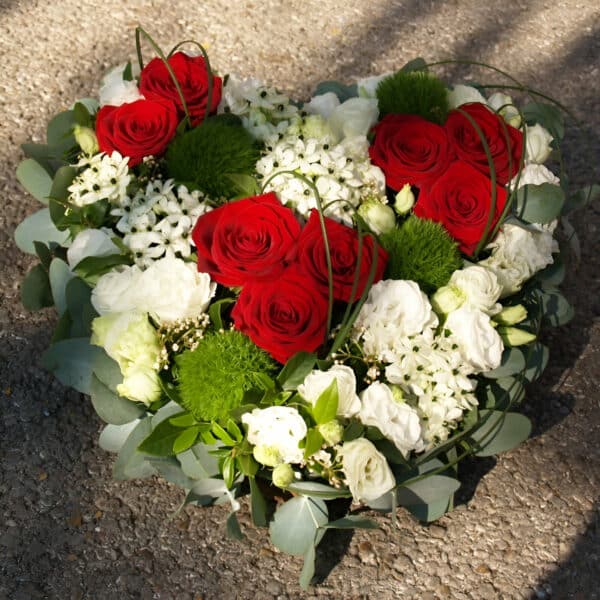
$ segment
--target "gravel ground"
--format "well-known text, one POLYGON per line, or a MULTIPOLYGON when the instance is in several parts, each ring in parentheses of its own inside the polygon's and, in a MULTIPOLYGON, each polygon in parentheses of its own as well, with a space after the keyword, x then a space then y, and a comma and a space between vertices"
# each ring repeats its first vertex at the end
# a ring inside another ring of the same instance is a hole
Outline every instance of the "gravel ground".
MULTIPOLYGON (((455 511, 427 528, 400 511, 396 529, 385 516, 376 516, 380 530, 332 536, 319 549, 318 583, 306 594, 297 585, 301 561, 274 551, 265 532, 246 527, 247 539, 240 544, 223 538, 224 508, 186 508, 176 519, 168 519, 182 499, 182 491, 160 480, 113 482, 110 475, 113 458, 96 447, 100 423, 86 398, 61 386, 38 365, 54 324, 53 312, 27 313, 18 302, 19 283, 33 262, 18 251, 11 238, 16 224, 38 207, 20 188, 14 176, 22 142, 41 139, 47 119, 79 97, 93 95, 105 68, 134 56, 133 29, 139 22, 165 46, 192 36, 207 45, 217 70, 258 76, 299 97, 305 97, 317 81, 333 78, 345 80, 393 69, 422 54, 428 60, 463 57, 487 61, 561 100, 590 125, 591 142, 586 145, 570 131, 569 146, 576 181, 589 184, 594 178, 588 164, 598 166, 600 130, 600 9, 596 0, 558 2, 526 1, 344 0, 204 2, 87 0, 50 2, 0 0, 0 53, 4 67, 0 89, 0 275, 0 599, 95 599, 372 598, 382 599, 600 598, 599 560, 600 424, 599 400, 600 298, 598 239, 600 208, 597 203, 577 219, 584 250, 580 270, 571 273, 564 290, 578 311, 573 322, 544 336, 551 349, 551 363, 542 380, 530 388, 524 409, 534 422, 534 437, 511 453, 463 466, 465 485, 455 511)), ((248 507, 243 505, 241 522, 249 524, 248 507)), ((457 78, 465 73, 454 68, 447 71, 457 78)))

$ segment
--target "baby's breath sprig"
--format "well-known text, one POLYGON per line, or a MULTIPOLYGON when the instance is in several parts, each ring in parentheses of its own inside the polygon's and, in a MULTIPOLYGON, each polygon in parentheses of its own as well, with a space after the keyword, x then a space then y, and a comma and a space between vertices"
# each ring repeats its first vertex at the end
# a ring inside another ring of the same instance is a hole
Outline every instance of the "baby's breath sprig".
POLYGON ((170 323, 161 324, 158 330, 159 340, 161 348, 158 360, 157 370, 169 370, 172 355, 177 354, 185 350, 195 350, 200 342, 203 338, 206 329, 210 323, 210 319, 208 313, 202 313, 197 316, 175 321, 170 323))

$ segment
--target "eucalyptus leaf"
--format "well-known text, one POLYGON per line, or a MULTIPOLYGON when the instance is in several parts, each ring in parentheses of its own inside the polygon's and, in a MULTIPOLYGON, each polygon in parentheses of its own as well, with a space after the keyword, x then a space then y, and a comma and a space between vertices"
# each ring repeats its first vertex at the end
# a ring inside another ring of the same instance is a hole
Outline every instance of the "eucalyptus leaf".
POLYGON ((244 539, 244 536, 241 530, 237 517, 236 512, 232 511, 228 516, 226 523, 226 531, 229 538, 240 540, 244 539))
POLYGON ((99 348, 99 351, 96 356, 92 366, 93 372, 97 379, 105 385, 109 389, 115 393, 117 386, 123 382, 123 377, 118 363, 108 356, 104 350, 99 348))
POLYGON ((521 402, 525 395, 525 390, 521 378, 509 376, 510 377, 503 377, 487 382, 482 389, 484 401, 483 407, 493 409, 503 409, 510 405, 521 402))
POLYGON ((349 490, 335 488, 326 484, 315 481, 296 481, 287 486, 287 490, 296 494, 317 498, 321 498, 327 500, 339 498, 348 498, 352 496, 349 490))
MULTIPOLYGON (((70 195, 68 189, 77 173, 77 169, 70 166, 62 166, 56 173, 53 180, 50 194, 50 198, 60 201, 66 201, 70 195)), ((53 215, 53 220, 57 225, 57 223, 53 215)))
POLYGON ((29 193, 42 203, 47 205, 52 185, 52 179, 44 167, 32 158, 27 158, 18 165, 16 172, 17 179, 29 193))
POLYGON ((139 422, 139 419, 135 419, 129 423, 121 425, 117 425, 107 424, 100 434, 98 444, 103 450, 114 453, 118 453, 121 449, 130 434, 139 422))
POLYGON ((92 373, 90 384, 90 394, 92 403, 96 412, 102 420, 109 424, 118 425, 124 425, 140 417, 146 412, 144 407, 140 404, 120 396, 111 390, 92 373))
POLYGON ((67 283, 65 290, 65 298, 67 307, 72 319, 71 336, 76 337, 92 336, 92 322, 98 315, 91 302, 91 289, 84 281, 77 277, 73 277, 67 283))
POLYGON ((517 446, 528 438, 531 432, 531 423, 528 418, 521 414, 517 413, 481 410, 480 413, 483 418, 488 417, 483 426, 471 434, 471 439, 476 442, 479 449, 475 454, 481 457, 491 456, 511 449, 517 446))
POLYGON ((309 588, 315 573, 316 549, 314 544, 307 548, 304 554, 303 566, 300 574, 299 583, 302 589, 306 590, 309 588))
POLYGON ((54 258, 50 264, 49 273, 49 279, 53 298, 58 314, 62 315, 67 308, 66 293, 66 288, 67 284, 74 276, 66 262, 58 258, 54 258))
POLYGON ((527 124, 531 125, 537 123, 541 125, 548 130, 555 139, 560 140, 564 137, 564 122, 562 113, 556 106, 539 102, 533 102, 526 105, 521 109, 527 124))
POLYGON ((20 223, 15 230, 14 234, 16 245, 24 252, 31 254, 36 254, 34 242, 37 241, 42 242, 47 245, 52 242, 54 242, 62 246, 66 244, 69 238, 69 232, 65 231, 61 231, 55 226, 50 217, 50 212, 48 208, 44 208, 29 216, 20 223))
POLYGON ((443 475, 431 475, 413 482, 400 485, 397 489, 397 500, 399 505, 408 506, 423 504, 429 504, 440 501, 446 500, 456 492, 460 486, 460 482, 454 478, 443 475))
POLYGON ((502 356, 501 363, 496 369, 482 373, 486 378, 495 379, 512 376, 521 372, 525 369, 526 363, 524 355, 521 349, 514 347, 508 347, 504 349, 502 356))
POLYGON ((21 285, 21 300, 24 307, 28 310, 39 310, 53 305, 53 299, 48 274, 42 265, 38 264, 31 269, 27 274, 21 285))
POLYGON ((546 367, 549 359, 549 350, 545 345, 537 341, 529 350, 527 357, 527 367, 524 376, 527 381, 531 383, 539 379, 546 367))
POLYGON ((191 503, 206 506, 214 504, 219 499, 228 497, 228 490, 223 480, 215 478, 207 478, 195 482, 189 492, 185 502, 187 504, 191 503))
POLYGON ((323 526, 326 529, 376 529, 380 526, 373 520, 355 515, 349 515, 334 521, 332 521, 323 526))
POLYGON ((320 499, 297 495, 278 507, 270 524, 270 534, 273 544, 282 551, 294 555, 305 555, 311 547, 316 546, 325 530, 318 531, 328 522, 328 511, 325 502, 320 499))
POLYGON ((563 214, 567 214, 573 211, 583 208, 588 205, 597 198, 600 197, 600 185, 596 184, 592 184, 581 189, 576 192, 566 200, 563 210, 563 214))
POLYGON ((421 57, 416 57, 418 58, 413 59, 404 65, 400 70, 404 72, 417 71, 427 71, 427 64, 425 60, 421 57))
POLYGON ((268 508, 267 503, 256 481, 255 477, 249 477, 250 490, 251 496, 251 514, 254 525, 258 527, 266 527, 268 524, 268 508))
POLYGON ((181 406, 174 402, 170 401, 159 409, 152 418, 152 425, 154 429, 157 425, 175 415, 183 415, 184 412, 181 406))
POLYGON ((171 456, 175 454, 174 444, 181 433, 181 428, 172 425, 168 420, 164 420, 154 427, 153 431, 144 439, 139 448, 142 452, 155 456, 171 456))
POLYGON ((73 110, 69 110, 57 114, 49 123, 47 129, 47 139, 48 145, 52 147, 55 152, 65 152, 70 149, 75 145, 75 140, 73 136, 73 129, 76 124, 75 116, 73 110))
POLYGON ((560 292, 556 291, 545 290, 539 295, 543 306, 543 321, 548 324, 553 326, 557 326, 565 324, 573 318, 574 314, 574 310, 572 306, 560 292))
POLYGON ((146 456, 138 450, 139 443, 148 435, 151 430, 151 423, 149 418, 142 418, 123 444, 113 468, 113 478, 120 480, 150 477, 157 474, 157 472, 153 465, 147 462, 146 456))
POLYGON ((302 351, 297 353, 289 359, 277 377, 279 383, 284 390, 296 390, 299 385, 303 382, 306 377, 312 370, 316 361, 316 354, 302 351))
POLYGON ((438 519, 451 509, 452 500, 452 496, 449 496, 427 504, 423 503, 408 505, 404 507, 419 520, 425 522, 431 522, 438 519))
POLYGON ((334 93, 342 104, 347 100, 358 96, 357 84, 346 85, 337 81, 329 80, 327 81, 319 82, 312 96, 316 96, 323 95, 327 93, 334 93))
POLYGON ((522 186, 517 190, 515 208, 517 217, 529 223, 549 223, 560 216, 565 200, 564 193, 560 186, 548 183, 543 183, 539 185, 530 184, 522 186))
POLYGON ((209 453, 209 447, 202 443, 198 443, 190 449, 178 454, 177 457, 185 474, 192 479, 200 479, 211 478, 219 474, 218 459, 209 453))
POLYGON ((147 462, 155 468, 159 476, 168 481, 176 485, 185 489, 189 489, 194 485, 195 481, 189 478, 183 471, 179 462, 173 457, 159 457, 151 456, 146 458, 147 462))

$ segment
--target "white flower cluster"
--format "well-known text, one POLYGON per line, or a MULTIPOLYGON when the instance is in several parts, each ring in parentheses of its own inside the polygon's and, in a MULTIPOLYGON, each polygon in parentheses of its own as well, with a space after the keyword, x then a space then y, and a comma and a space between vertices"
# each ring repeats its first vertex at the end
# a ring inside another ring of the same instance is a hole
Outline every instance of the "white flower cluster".
MULTIPOLYGON (((326 208, 325 215, 347 224, 352 223, 352 211, 358 207, 362 200, 371 197, 381 198, 385 196, 385 179, 381 170, 370 163, 367 137, 356 137, 346 138, 336 145, 325 138, 308 138, 297 134, 292 127, 291 132, 273 145, 268 147, 267 152, 257 163, 257 173, 266 181, 278 172, 285 171, 292 171, 307 178, 315 185, 326 208)), ((282 203, 292 208, 303 217, 308 217, 311 210, 317 206, 312 188, 298 177, 288 173, 275 176, 266 187, 266 191, 275 191, 282 203)))
POLYGON ((117 230, 124 235, 123 242, 132 252, 136 265, 143 269, 149 267, 158 259, 166 256, 186 258, 190 256, 192 249, 191 233, 196 220, 211 209, 202 193, 198 191, 189 192, 182 184, 175 189, 172 179, 164 181, 154 179, 148 183, 145 189, 141 189, 132 197, 124 196, 110 214, 120 218, 116 225, 117 230))
POLYGON ((267 138, 285 131, 294 117, 298 115, 298 108, 290 102, 289 98, 272 87, 268 86, 253 78, 243 78, 232 73, 227 79, 223 87, 222 98, 218 111, 220 113, 228 112, 240 117, 244 126, 256 139, 263 141, 267 138))
POLYGON ((74 205, 80 207, 92 204, 101 200, 107 200, 112 203, 118 203, 126 197, 128 186, 132 178, 127 165, 129 159, 122 156, 116 150, 110 155, 102 153, 91 156, 83 156, 74 167, 82 169, 67 190, 70 192, 69 201, 74 205))

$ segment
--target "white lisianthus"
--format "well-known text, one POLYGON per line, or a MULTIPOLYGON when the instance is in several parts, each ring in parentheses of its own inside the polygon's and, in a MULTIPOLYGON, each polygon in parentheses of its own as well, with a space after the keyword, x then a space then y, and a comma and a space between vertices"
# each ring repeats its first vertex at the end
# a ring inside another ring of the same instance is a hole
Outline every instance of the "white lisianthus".
POLYGON ((366 503, 373 501, 392 489, 396 484, 395 479, 386 459, 367 438, 359 438, 344 444, 338 453, 342 460, 342 466, 348 487, 355 501, 366 503))
POLYGON ((103 347, 109 357, 116 361, 124 377, 123 382, 117 386, 117 392, 121 395, 128 398, 148 405, 159 398, 161 393, 156 367, 160 352, 159 334, 149 322, 147 314, 134 312, 124 313, 113 313, 98 317, 92 322, 92 330, 91 343, 103 347))
POLYGON ((242 422, 248 427, 247 438, 250 443, 257 447, 266 447, 273 453, 278 453, 278 464, 285 463, 302 463, 304 451, 298 446, 299 442, 305 438, 307 433, 307 426, 300 414, 295 408, 284 406, 273 406, 263 409, 255 409, 251 412, 242 415, 242 422))
POLYGON ((461 84, 456 84, 448 93, 449 106, 453 109, 468 103, 481 103, 485 105, 488 103, 480 92, 475 87, 461 84))
POLYGON ((497 302, 502 292, 502 288, 495 274, 488 269, 480 266, 468 266, 453 273, 449 281, 449 286, 453 286, 462 292, 465 298, 465 304, 472 308, 480 310, 489 315, 493 315, 501 311, 502 306, 497 302))
POLYGON ((488 98, 487 103, 493 110, 501 115, 508 124, 518 128, 521 123, 521 118, 517 107, 514 105, 512 97, 501 92, 496 92, 488 98))
POLYGON ((377 121, 379 114, 378 104, 376 99, 361 98, 350 98, 335 108, 331 113, 328 120, 332 130, 339 140, 344 138, 360 136, 361 137, 366 136, 370 129, 377 121))
POLYGON ((464 306, 449 314, 445 323, 444 327, 450 330, 464 360, 479 372, 489 371, 499 366, 504 348, 501 337, 491 323, 490 317, 481 311, 464 306))
POLYGON ((93 129, 76 124, 73 129, 73 134, 77 143, 86 155, 91 155, 98 153, 99 151, 98 139, 93 129))
POLYGON ((306 376, 302 384, 298 387, 298 391, 302 397, 314 406, 320 395, 336 380, 338 393, 338 402, 337 415, 342 417, 349 418, 357 414, 360 409, 360 400, 356 392, 356 379, 354 371, 350 367, 343 365, 334 365, 327 371, 314 370, 306 376))
POLYGON ((130 103, 145 98, 140 92, 135 80, 130 81, 126 81, 122 78, 127 65, 123 64, 111 69, 104 77, 99 92, 99 100, 101 106, 107 105, 118 106, 125 103, 130 103))
POLYGON ((526 150, 525 157, 527 162, 540 164, 546 161, 550 155, 552 151, 551 143, 554 138, 545 128, 538 124, 526 127, 526 150))
POLYGON ((71 269, 72 269, 85 258, 92 257, 102 257, 120 253, 119 248, 115 245, 110 236, 106 231, 98 229, 85 229, 77 234, 67 252, 67 261, 71 269))
POLYGON ((303 110, 312 115, 319 115, 325 119, 329 119, 334 110, 340 105, 340 101, 335 93, 331 92, 330 92, 312 97, 311 100, 303 105, 303 110))
POLYGON ((361 393, 361 408, 357 418, 365 425, 377 427, 386 438, 391 440, 405 458, 413 450, 420 451, 424 448, 421 432, 421 428, 418 415, 414 408, 405 403, 396 400, 392 391, 388 386, 380 382, 374 382, 361 393))
POLYGON ((382 75, 363 78, 357 80, 357 84, 358 92, 360 97, 369 98, 377 98, 376 92, 380 82, 393 74, 391 71, 382 75))
POLYGON ((394 210, 389 206, 376 199, 368 199, 362 203, 358 209, 358 213, 365 221, 373 233, 380 235, 389 232, 395 227, 396 221, 394 210))
POLYGON ((142 272, 137 266, 124 266, 116 268, 101 276, 92 291, 91 298, 91 302, 97 312, 101 315, 106 315, 110 313, 126 312, 139 309, 139 303, 138 298, 135 292, 137 289, 137 283, 142 272))
MULTIPOLYGON (((560 184, 560 179, 546 167, 540 164, 531 163, 525 165, 521 172, 520 177, 518 177, 518 189, 526 185, 540 185, 547 183, 558 185, 560 184)), ((517 176, 512 180, 511 185, 517 182, 517 176)))

